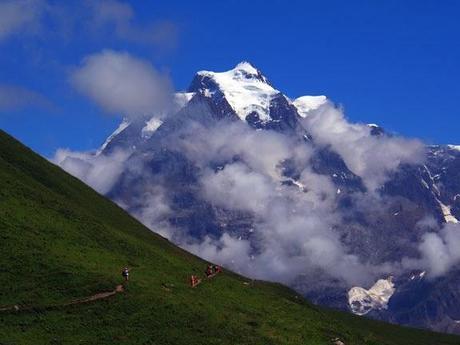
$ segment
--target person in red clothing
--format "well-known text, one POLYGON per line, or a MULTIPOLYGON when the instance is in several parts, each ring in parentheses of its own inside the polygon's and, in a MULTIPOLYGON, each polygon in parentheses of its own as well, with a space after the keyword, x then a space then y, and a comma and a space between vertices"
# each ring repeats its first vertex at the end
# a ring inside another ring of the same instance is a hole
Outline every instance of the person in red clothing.
POLYGON ((214 271, 213 272, 213 267, 212 265, 208 265, 206 270, 205 273, 207 278, 208 276, 208 278, 213 275, 214 271))

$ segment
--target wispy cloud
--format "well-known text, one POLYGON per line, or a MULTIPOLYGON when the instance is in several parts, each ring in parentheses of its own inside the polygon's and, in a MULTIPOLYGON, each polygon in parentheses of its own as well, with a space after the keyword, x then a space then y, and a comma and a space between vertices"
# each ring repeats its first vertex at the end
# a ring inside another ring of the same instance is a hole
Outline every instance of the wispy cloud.
POLYGON ((90 10, 90 24, 93 29, 99 32, 102 31, 114 33, 119 39, 135 43, 157 45, 170 48, 175 46, 177 38, 177 27, 173 22, 165 20, 159 21, 153 21, 143 25, 137 24, 134 10, 128 3, 114 0, 104 0, 106 1, 89 2, 88 6, 90 10))
POLYGON ((66 2, 53 2, 46 0, 2 0, 0 4, 0 42, 16 35, 25 34, 42 34, 42 37, 54 36, 66 37, 66 43, 71 38, 84 33, 92 39, 101 41, 112 40, 167 49, 175 48, 178 37, 178 26, 173 22, 166 19, 152 20, 145 23, 140 23, 132 6, 127 2, 113 0, 66 2))
POLYGON ((46 2, 39 0, 8 0, 0 2, 0 41, 5 40, 16 34, 25 33, 36 33, 39 29, 41 25, 41 20, 46 8, 46 2))
POLYGON ((50 110, 54 110, 55 106, 44 96, 39 93, 29 89, 18 86, 7 84, 0 84, 0 111, 12 111, 35 107, 42 108, 50 110))

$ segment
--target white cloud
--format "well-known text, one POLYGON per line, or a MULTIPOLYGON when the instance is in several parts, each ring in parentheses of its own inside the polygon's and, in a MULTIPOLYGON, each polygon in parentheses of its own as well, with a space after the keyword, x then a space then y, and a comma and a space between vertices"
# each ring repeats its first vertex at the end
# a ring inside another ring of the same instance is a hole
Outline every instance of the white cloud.
POLYGON ((420 254, 420 258, 416 259, 410 259, 406 258, 403 262, 403 264, 406 268, 417 269, 421 269, 427 271, 429 278, 435 278, 444 275, 450 271, 451 269, 460 264, 460 224, 450 223, 445 223, 441 229, 437 229, 437 225, 428 232, 423 235, 418 247, 420 254))
POLYGON ((207 199, 218 205, 237 210, 248 211, 255 213, 262 213, 266 209, 271 190, 275 187, 270 179, 262 174, 253 171, 245 165, 240 163, 228 165, 222 170, 220 170, 215 173, 209 168, 202 178, 203 192, 207 199), (250 197, 248 197, 248 191, 250 191, 250 197))
POLYGON ((125 162, 131 153, 122 151, 117 151, 109 155, 99 155, 89 152, 75 152, 65 149, 59 149, 51 161, 55 163, 72 175, 77 177, 100 193, 105 194, 112 188, 125 168, 125 162))
POLYGON ((164 111, 169 107, 172 87, 170 80, 167 76, 159 72, 147 61, 136 58, 127 53, 106 50, 102 52, 87 56, 79 67, 74 70, 71 76, 71 83, 78 91, 88 97, 102 108, 108 112, 129 117, 152 115, 164 111))
MULTIPOLYGON (((172 211, 169 205, 169 201, 167 197, 168 193, 161 185, 152 185, 145 189, 141 195, 133 202, 137 205, 143 205, 133 212, 134 217, 141 221, 144 225, 148 227, 164 237, 169 239, 173 239, 176 232, 176 229, 169 224, 168 217, 172 211)), ((125 207, 125 205, 120 205, 121 207, 125 207)))
POLYGON ((305 126, 319 145, 329 146, 343 158, 346 165, 353 173, 361 177, 367 188, 372 191, 381 186, 388 178, 390 173, 394 171, 402 164, 419 164, 424 160, 423 149, 423 144, 419 141, 399 137, 375 136, 370 135, 370 128, 366 125, 349 123, 341 110, 327 102, 307 116, 303 121, 305 126))
MULTIPOLYGON (((302 161, 305 165, 312 153, 312 148, 303 145, 299 145, 282 134, 272 131, 255 131, 244 123, 240 122, 229 122, 223 121, 220 123, 213 123, 212 126, 204 126, 195 122, 189 122, 185 129, 174 140, 171 144, 179 150, 186 152, 192 161, 204 166, 210 161, 215 160, 225 161, 231 159, 235 156, 241 157, 253 170, 259 171, 263 171, 269 176, 275 178, 280 176, 279 163, 289 158, 297 160, 299 165, 302 161)), ((204 111, 199 109, 196 111, 204 111)))

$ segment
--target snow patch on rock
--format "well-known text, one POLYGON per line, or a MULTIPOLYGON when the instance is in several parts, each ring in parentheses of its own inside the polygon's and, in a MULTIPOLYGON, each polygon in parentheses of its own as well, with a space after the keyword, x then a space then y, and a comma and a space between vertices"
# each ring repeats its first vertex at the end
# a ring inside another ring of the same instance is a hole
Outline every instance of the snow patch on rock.
POLYGON ((125 118, 115 131, 108 137, 100 148, 96 153, 96 155, 99 155, 115 137, 123 131, 130 125, 130 121, 129 121, 125 118))
POLYGON ((155 117, 152 117, 151 119, 147 121, 145 126, 142 129, 141 134, 142 138, 146 139, 150 138, 155 131, 163 124, 163 121, 155 117))
POLYGON ((447 145, 449 149, 460 151, 460 145, 447 145))
POLYGON ((303 96, 296 99, 292 102, 294 106, 295 106, 297 110, 299 115, 304 118, 308 116, 310 112, 319 108, 319 107, 327 102, 327 97, 323 95, 319 95, 321 96, 303 96))
POLYGON ((456 217, 452 215, 451 211, 451 207, 442 203, 438 198, 437 200, 441 208, 444 218, 444 219, 446 222, 447 223, 458 223, 458 221, 456 217))
POLYGON ((174 100, 175 104, 177 107, 177 111, 178 111, 185 107, 195 94, 194 92, 178 92, 174 94, 174 100))
POLYGON ((410 278, 408 279, 412 280, 419 279, 424 279, 422 278, 426 275, 426 271, 422 271, 422 272, 416 274, 412 274, 410 278))
POLYGON ((377 310, 386 309, 389 301, 395 290, 391 275, 388 279, 387 279, 380 279, 368 290, 361 287, 352 287, 348 292, 348 301, 351 311, 355 314, 360 315, 364 315, 373 310, 377 310))

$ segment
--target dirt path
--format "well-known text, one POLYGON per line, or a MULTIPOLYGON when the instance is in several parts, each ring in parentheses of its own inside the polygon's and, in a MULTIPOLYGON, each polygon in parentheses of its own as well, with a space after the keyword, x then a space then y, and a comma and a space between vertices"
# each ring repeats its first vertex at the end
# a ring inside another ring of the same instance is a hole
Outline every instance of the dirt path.
MULTIPOLYGON (((115 294, 124 292, 124 286, 120 284, 121 285, 117 285, 113 291, 99 293, 83 298, 72 301, 67 303, 45 307, 40 308, 52 308, 72 305, 83 304, 102 299, 105 299, 115 295, 115 294)), ((4 307, 0 308, 0 312, 3 311, 18 311, 31 310, 35 308, 32 306, 21 306, 16 305, 12 306, 4 307)))
POLYGON ((93 301, 110 297, 118 293, 124 292, 124 288, 123 285, 117 285, 115 289, 113 291, 100 293, 84 298, 80 299, 64 304, 60 305, 62 306, 78 304, 87 303, 93 301))

